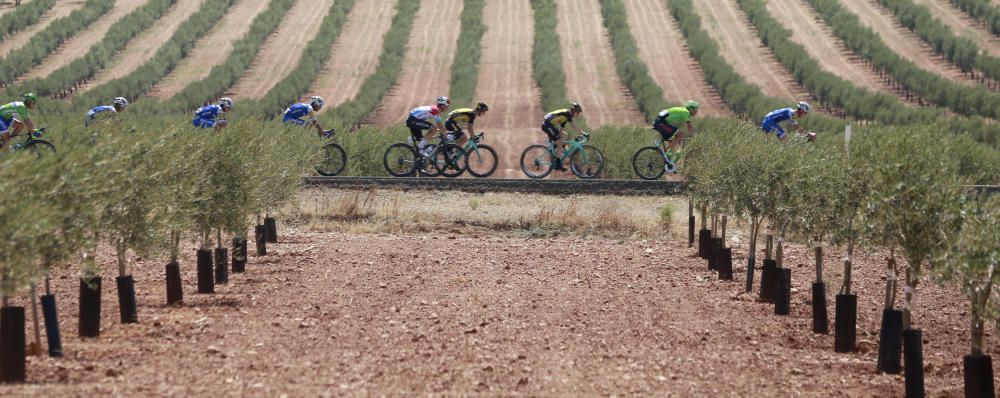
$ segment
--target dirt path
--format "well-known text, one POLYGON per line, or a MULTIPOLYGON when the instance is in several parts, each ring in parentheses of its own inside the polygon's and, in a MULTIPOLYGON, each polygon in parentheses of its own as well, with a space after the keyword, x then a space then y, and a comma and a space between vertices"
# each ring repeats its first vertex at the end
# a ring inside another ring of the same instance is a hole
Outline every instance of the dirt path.
POLYGON ((488 114, 477 123, 476 127, 491 132, 516 128, 521 129, 537 127, 545 113, 542 109, 539 101, 540 95, 532 77, 531 60, 534 30, 533 25, 533 13, 529 0, 487 0, 483 15, 487 30, 482 39, 482 54, 475 96, 475 100, 486 102, 491 108, 488 114))
MULTIPOLYGON (((10 12, 16 9, 15 2, 14 0, 4 0, 0 2, 0 15, 10 12)), ((32 0, 22 0, 21 3, 22 6, 30 2, 32 0)))
MULTIPOLYGON (((767 2, 767 7, 773 16, 792 32, 792 40, 806 48, 809 56, 818 61, 823 69, 851 82, 858 87, 875 90, 892 95, 898 95, 872 69, 863 64, 859 58, 846 48, 804 0, 771 0, 767 2)), ((905 97, 899 98, 905 101, 905 97)))
POLYGON ((627 90, 619 80, 614 64, 614 59, 603 23, 599 4, 597 0, 556 0, 558 15, 557 33, 560 37, 563 65, 566 77, 567 99, 581 104, 588 125, 594 128, 605 125, 643 124, 645 120, 627 90))
POLYGON ((296 67, 300 58, 308 43, 315 37, 321 26, 322 21, 328 13, 333 0, 299 0, 287 13, 277 31, 266 40, 248 72, 226 93, 237 99, 257 99, 262 97, 296 67))
POLYGON ((748 20, 733 0, 694 0, 695 9, 700 14, 702 26, 717 43, 722 56, 746 81, 761 88, 765 95, 784 99, 791 101, 802 97, 808 93, 798 86, 772 56, 769 50, 761 44, 755 30, 752 30, 748 20))
POLYGON ((131 73, 147 62, 172 35, 176 32, 180 25, 197 12, 205 0, 178 0, 169 10, 148 29, 129 41, 128 45, 114 57, 114 62, 95 76, 76 93, 82 93, 115 79, 123 77, 131 73))
POLYGON ((193 82, 198 81, 208 76, 212 68, 224 62, 232 50, 234 42, 240 39, 247 33, 254 18, 260 13, 267 9, 270 0, 237 0, 218 24, 204 37, 200 39, 194 48, 154 89, 150 91, 149 95, 164 100, 172 97, 193 82))
POLYGON ((93 45, 100 42, 111 27, 120 19, 145 4, 147 0, 128 0, 126 1, 117 1, 115 5, 110 11, 103 15, 82 31, 62 43, 56 51, 51 54, 39 65, 20 78, 19 81, 45 77, 60 68, 85 55, 93 45))
POLYGON ((732 114, 717 92, 706 82, 699 65, 689 54, 685 45, 685 40, 662 0, 634 0, 624 2, 627 9, 630 28, 637 42, 640 57, 648 68, 651 76, 663 90, 665 98, 672 103, 681 103, 688 99, 693 99, 702 104, 698 115, 711 116, 724 116, 732 114))
POLYGON ((330 61, 314 83, 310 92, 324 97, 326 104, 321 113, 357 96, 361 83, 375 71, 382 49, 385 35, 391 26, 397 1, 360 1, 354 6, 340 36, 334 44, 330 61))
POLYGON ((395 85, 376 111, 371 120, 373 124, 381 127, 401 124, 412 107, 432 104, 437 96, 447 95, 450 87, 450 71, 460 32, 459 18, 462 8, 462 2, 458 0, 423 0, 418 11, 420 18, 415 21, 408 43, 402 70, 395 85))
MULTIPOLYGON (((53 7, 46 11, 36 23, 31 25, 26 29, 17 32, 5 38, 0 44, 0 58, 6 57, 10 52, 23 46, 32 38, 47 27, 54 21, 60 18, 67 16, 74 11, 82 7, 86 0, 68 0, 57 2, 53 7)), ((0 15, 15 8, 13 6, 0 8, 0 15)))
POLYGON ((877 0, 858 0, 856 1, 846 1, 839 3, 846 9, 858 16, 863 25, 867 26, 880 36, 883 41, 894 50, 896 54, 912 62, 918 67, 943 77, 969 85, 974 85, 975 83, 963 75, 959 69, 937 54, 916 35, 900 25, 890 11, 876 4, 877 0))
POLYGON ((492 178, 527 178, 520 167, 520 156, 527 147, 534 144, 544 144, 545 138, 539 127, 533 128, 513 128, 486 130, 484 143, 494 148, 498 156, 498 164, 497 169, 492 178))
POLYGON ((914 3, 928 7, 932 15, 942 22, 951 29, 954 34, 971 39, 980 49, 993 56, 1000 56, 1000 38, 991 34, 988 29, 978 21, 956 7, 952 5, 946 0, 914 0, 914 3))

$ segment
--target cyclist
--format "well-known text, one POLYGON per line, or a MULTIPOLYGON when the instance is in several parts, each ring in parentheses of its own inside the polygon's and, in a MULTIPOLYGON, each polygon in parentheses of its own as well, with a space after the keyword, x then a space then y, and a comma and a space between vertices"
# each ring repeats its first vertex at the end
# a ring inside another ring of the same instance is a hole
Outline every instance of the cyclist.
MULTIPOLYGON (((449 98, 445 96, 441 96, 437 98, 436 105, 421 106, 412 109, 405 123, 406 127, 410 130, 413 142, 417 143, 417 148, 422 154, 428 143, 423 131, 435 128, 435 131, 440 132, 445 130, 442 124, 441 114, 447 111, 450 106, 451 102, 449 98), (429 121, 434 120, 434 125, 429 121)), ((431 137, 434 135, 429 132, 426 137, 431 137)))
POLYGON ((787 120, 791 126, 795 129, 797 135, 806 136, 810 141, 814 140, 816 135, 801 128, 798 124, 796 120, 806 116, 810 111, 810 104, 800 101, 795 109, 791 108, 784 108, 772 111, 765 116, 761 125, 761 129, 766 133, 770 133, 775 132, 778 138, 783 142, 786 138, 786 133, 779 123, 787 120))
POLYGON ((465 124, 471 135, 475 134, 474 123, 476 118, 486 113, 489 109, 487 103, 479 102, 474 109, 468 108, 459 108, 449 113, 445 126, 448 132, 447 139, 450 141, 458 141, 458 145, 464 145, 468 139, 464 134, 461 124, 465 124))
POLYGON ((18 136, 20 133, 26 130, 30 132, 35 130, 34 126, 29 114, 28 110, 33 109, 37 101, 37 96, 33 93, 27 93, 22 96, 22 101, 16 101, 0 106, 0 142, 1 146, 6 146, 11 138, 18 136))
POLYGON ((319 135, 323 136, 325 133, 315 116, 315 112, 317 112, 323 107, 325 103, 322 97, 318 96, 312 96, 309 103, 297 103, 290 106, 284 111, 282 121, 284 123, 291 123, 301 126, 310 125, 315 127, 319 135), (308 121, 301 119, 307 116, 310 117, 308 121))
POLYGON ((124 111, 128 107, 129 103, 127 99, 123 97, 116 97, 112 106, 103 105, 95 107, 86 113, 85 127, 95 120, 98 115, 105 112, 118 113, 124 111))
POLYGON ((690 118, 697 115, 699 108, 699 103, 693 100, 687 100, 684 107, 674 107, 661 111, 653 123, 652 127, 661 134, 662 139, 668 150, 672 148, 677 144, 675 138, 683 138, 682 134, 677 134, 682 124, 686 124, 687 131, 690 136, 694 131, 690 118))
POLYGON ((582 108, 579 104, 574 102, 568 109, 561 109, 549 113, 544 117, 541 129, 547 136, 549 142, 554 143, 557 153, 553 167, 558 170, 566 171, 562 164, 561 155, 560 151, 563 147, 563 137, 565 126, 568 122, 573 127, 578 134, 585 134, 573 121, 574 117, 579 116, 582 112, 582 108))
POLYGON ((195 111, 195 116, 192 122, 195 127, 208 128, 213 128, 219 130, 226 127, 227 123, 224 114, 233 108, 233 99, 226 97, 219 99, 219 104, 215 105, 214 104, 204 106, 195 111))

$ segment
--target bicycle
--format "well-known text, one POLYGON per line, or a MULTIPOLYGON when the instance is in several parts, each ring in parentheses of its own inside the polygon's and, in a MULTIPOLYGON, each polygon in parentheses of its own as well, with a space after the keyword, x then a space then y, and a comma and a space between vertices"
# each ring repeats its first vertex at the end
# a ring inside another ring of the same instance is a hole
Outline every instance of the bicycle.
POLYGON ((47 155, 56 153, 56 149, 53 144, 45 140, 39 139, 45 132, 46 128, 40 128, 29 134, 25 134, 25 137, 23 141, 12 145, 12 150, 16 152, 21 151, 27 151, 33 154, 37 159, 47 155))
POLYGON ((556 155, 555 143, 549 140, 548 145, 532 145, 525 149, 521 156, 520 163, 522 170, 529 178, 538 179, 546 177, 553 169, 553 159, 560 159, 564 163, 568 159, 572 173, 582 179, 595 179, 603 169, 605 165, 603 153, 595 147, 585 144, 589 139, 589 133, 584 133, 567 142, 561 156, 556 155))
POLYGON ((472 176, 480 178, 488 177, 494 173, 497 167, 497 152, 491 147, 481 143, 485 133, 481 132, 469 139, 463 147, 466 157, 466 169, 472 176))
POLYGON ((331 141, 323 145, 323 153, 324 157, 320 165, 316 167, 317 173, 323 176, 335 176, 341 173, 346 167, 346 153, 342 147, 332 141, 335 129, 323 131, 323 137, 331 140, 331 141))
POLYGON ((396 177, 407 177, 418 173, 423 176, 435 177, 441 175, 448 177, 457 177, 465 171, 465 152, 461 146, 447 141, 443 133, 439 138, 438 144, 429 144, 421 153, 416 146, 409 143, 397 143, 390 146, 386 151, 383 158, 383 165, 389 174, 396 177))
POLYGON ((677 170, 677 164, 683 156, 683 153, 676 151, 672 148, 664 149, 664 140, 658 140, 651 146, 640 148, 634 155, 632 159, 632 163, 634 171, 641 179, 648 180, 655 180, 659 178, 667 171, 671 174, 675 174, 677 170))

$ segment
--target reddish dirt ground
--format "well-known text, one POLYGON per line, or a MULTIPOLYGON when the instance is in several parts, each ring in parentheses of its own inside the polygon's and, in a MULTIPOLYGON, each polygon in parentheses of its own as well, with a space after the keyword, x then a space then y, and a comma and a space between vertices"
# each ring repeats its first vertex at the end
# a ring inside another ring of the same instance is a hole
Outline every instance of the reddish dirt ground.
POLYGON ((363 1, 356 3, 351 12, 340 36, 335 42, 328 65, 313 84, 310 95, 322 95, 327 102, 321 112, 326 111, 356 96, 364 80, 374 72, 384 43, 384 36, 391 26, 391 21, 395 13, 396 1, 363 1))
POLYGON ((233 43, 247 33, 254 18, 260 13, 267 9, 269 0, 238 0, 227 12, 223 18, 205 37, 201 38, 186 58, 180 61, 176 68, 167 75, 148 95, 162 99, 169 99, 192 83, 208 76, 212 68, 224 62, 232 50, 233 43))
MULTIPOLYGON (((65 16, 82 7, 85 1, 83 0, 59 1, 51 8, 43 14, 37 22, 24 29, 4 38, 0 45, 0 57, 5 57, 12 51, 21 47, 25 44, 33 37, 46 28, 54 21, 65 16)), ((14 9, 13 1, 0 3, 0 15, 14 9)), ((27 4, 23 2, 22 5, 27 4)))
POLYGON ((708 85, 697 62, 690 57, 685 44, 685 40, 662 0, 635 0, 625 2, 628 13, 630 28, 637 42, 640 57, 648 67, 651 77, 663 90, 665 99, 672 103, 678 104, 687 99, 694 99, 702 105, 698 114, 706 116, 726 116, 732 114, 717 92, 708 85))
POLYGON ((603 23, 599 4, 597 0, 556 0, 559 22, 556 28, 560 38, 563 66, 566 77, 566 86, 568 99, 581 104, 584 110, 584 116, 589 126, 640 124, 645 122, 634 101, 619 80, 614 64, 614 59, 603 23))
POLYGON ((992 35, 984 25, 964 12, 952 5, 947 0, 914 0, 915 4, 923 5, 929 8, 933 16, 942 22, 952 30, 956 34, 971 39, 983 50, 987 53, 994 56, 1000 56, 1000 37, 992 35))
MULTIPOLYGON (((460 32, 460 15, 462 8, 462 2, 457 0, 423 0, 418 11, 419 18, 414 22, 404 58, 402 70, 395 85, 372 117, 371 122, 380 127, 402 124, 411 109, 417 106, 431 105, 438 96, 447 95, 450 87, 451 68, 460 32)), ((463 106, 458 103, 453 106, 463 106)))
MULTIPOLYGON (((529 239, 477 229, 445 230, 414 235, 313 233, 279 223, 280 244, 270 245, 268 257, 251 257, 246 274, 235 274, 212 295, 197 295, 191 246, 182 261, 186 305, 165 308, 162 261, 141 259, 134 266, 141 324, 119 325, 111 256, 99 256, 105 274, 101 338, 82 340, 76 336, 78 283, 74 271, 56 271, 52 282, 58 298, 66 356, 61 359, 30 357, 28 384, 0 387, 0 394, 8 396, 182 395, 245 396, 484 394, 489 395, 798 396, 903 396, 903 377, 874 373, 883 281, 878 256, 859 256, 854 289, 859 295, 859 353, 834 354, 832 336, 812 334, 808 295, 813 272, 806 247, 790 245, 785 262, 793 274, 792 315, 774 316, 773 307, 742 293, 745 267, 737 264, 734 282, 719 281, 683 242, 571 237, 529 239)), ((916 301, 915 325, 922 327, 928 396, 959 396, 962 392, 961 358, 967 348, 965 305, 950 291, 925 282, 916 301)), ((990 327, 989 352, 998 353, 1000 343, 990 327)), ((826 259, 832 272, 841 253, 831 250, 826 259)), ((830 302, 840 280, 829 275, 830 302)))
MULTIPOLYGON (((4 0, 0 2, 0 15, 12 11, 16 8, 14 0, 4 0)), ((24 5, 30 2, 32 0, 23 0, 20 5, 24 5)))
POLYGON ((123 17, 146 3, 146 0, 119 1, 110 11, 100 17, 89 26, 62 43, 56 51, 51 54, 39 65, 20 78, 20 80, 28 80, 38 78, 43 78, 60 68, 67 65, 76 59, 85 55, 93 45, 101 41, 113 24, 123 17))
POLYGON ((258 99, 262 97, 281 80, 285 78, 297 65, 300 58, 307 45, 316 35, 334 0, 299 0, 284 17, 276 32, 266 40, 249 70, 226 94, 237 99, 258 99))
POLYGON ((149 28, 131 40, 122 51, 115 55, 113 63, 104 70, 100 72, 84 86, 78 93, 87 91, 109 81, 123 77, 131 73, 147 62, 159 49, 165 43, 170 39, 180 26, 184 22, 198 11, 205 0, 178 0, 168 11, 149 28))

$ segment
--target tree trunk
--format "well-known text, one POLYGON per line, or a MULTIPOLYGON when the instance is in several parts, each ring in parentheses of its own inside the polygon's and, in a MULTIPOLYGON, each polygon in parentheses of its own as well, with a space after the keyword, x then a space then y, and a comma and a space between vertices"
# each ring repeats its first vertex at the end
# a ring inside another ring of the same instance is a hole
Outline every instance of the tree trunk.
POLYGON ((126 272, 127 256, 126 257, 127 250, 127 246, 120 239, 119 241, 116 250, 118 265, 119 272, 119 276, 125 276, 126 272))
POLYGON ((896 283, 897 281, 896 266, 893 249, 890 249, 890 258, 888 259, 886 283, 886 290, 884 300, 884 309, 890 309, 894 308, 894 305, 896 293, 896 283))
POLYGON ((983 355, 984 323, 977 304, 982 293, 972 293, 971 318, 971 355, 976 356, 983 355))
POLYGON ((728 219, 726 215, 722 215, 721 226, 721 233, 722 243, 721 247, 722 249, 726 248, 726 231, 728 219))
POLYGON ((844 261, 844 276, 841 294, 847 295, 851 295, 852 271, 852 262, 854 245, 854 241, 852 240, 848 242, 847 257, 844 261))
POLYGON ((707 228, 707 205, 703 204, 700 209, 701 217, 701 230, 706 230, 707 228))
POLYGON ((775 251, 775 257, 776 265, 778 269, 784 268, 783 265, 783 233, 778 237, 777 245, 775 251))
POLYGON ((904 304, 903 309, 903 330, 912 330, 912 318, 911 309, 912 303, 915 293, 914 281, 912 277, 911 269, 908 267, 905 272, 904 304))
POLYGON ((766 239, 765 240, 765 260, 771 260, 772 258, 773 240, 773 236, 772 231, 770 226, 768 226, 765 232, 766 239))

